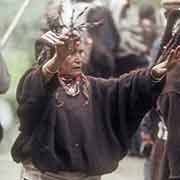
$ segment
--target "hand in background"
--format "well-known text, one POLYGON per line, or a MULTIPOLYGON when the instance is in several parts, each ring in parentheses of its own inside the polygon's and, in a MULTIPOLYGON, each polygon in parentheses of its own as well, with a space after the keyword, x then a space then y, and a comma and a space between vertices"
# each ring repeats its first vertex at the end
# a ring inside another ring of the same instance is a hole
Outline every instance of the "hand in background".
POLYGON ((157 80, 162 78, 164 74, 165 75, 168 72, 172 70, 180 61, 180 46, 179 46, 174 50, 175 49, 171 50, 171 51, 166 60, 156 65, 152 68, 152 77, 156 80, 157 78, 157 80))

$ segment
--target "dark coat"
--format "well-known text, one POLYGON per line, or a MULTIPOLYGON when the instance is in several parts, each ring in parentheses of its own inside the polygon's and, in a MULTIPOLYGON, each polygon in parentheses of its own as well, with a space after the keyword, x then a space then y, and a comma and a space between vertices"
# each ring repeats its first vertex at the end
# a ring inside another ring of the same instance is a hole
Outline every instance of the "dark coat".
POLYGON ((18 115, 20 119, 20 134, 15 143, 12 149, 12 156, 16 162, 22 162, 28 159, 32 161, 37 168, 43 171, 50 171, 55 172, 60 170, 69 171, 80 171, 90 175, 99 175, 111 172, 118 166, 118 162, 126 155, 131 138, 137 129, 142 118, 155 102, 161 90, 163 83, 153 82, 148 70, 133 72, 118 79, 112 79, 106 80, 99 78, 88 77, 90 85, 89 92, 89 104, 83 106, 83 96, 81 95, 72 98, 66 95, 59 84, 55 76, 53 80, 49 84, 45 84, 41 71, 38 69, 33 69, 27 73, 21 80, 17 91, 18 109, 18 115), (58 91, 61 95, 59 100, 63 102, 63 106, 57 106, 58 104, 56 97, 58 91))
POLYGON ((166 141, 165 141, 162 139, 156 138, 155 144, 154 144, 150 158, 151 160, 151 179, 154 180, 169 180, 169 172, 168 163, 166 147, 166 141))
MULTIPOLYGON (((160 170, 160 176, 157 180, 165 180, 167 179, 180 180, 180 150, 179 152, 180 142, 179 120, 180 90, 180 65, 178 64, 175 69, 172 70, 167 76, 166 84, 160 97, 158 103, 159 103, 160 111, 165 121, 167 127, 168 133, 168 139, 166 143, 165 142, 165 147, 161 146, 161 152, 161 156, 163 153, 163 157, 159 156, 159 160, 162 158, 160 170)), ((173 10, 168 14, 167 25, 162 40, 160 47, 161 47, 155 62, 156 63, 161 55, 164 51, 168 51, 163 49, 168 43, 172 37, 172 34, 173 28, 176 22, 180 16, 180 11, 178 10, 173 10)), ((170 42, 174 45, 170 47, 174 49, 179 45, 179 39, 180 41, 179 33, 176 41, 170 42)), ((159 168, 158 166, 156 169, 159 168)))
POLYGON ((168 138, 166 152, 167 150, 167 158, 169 163, 170 173, 170 178, 176 177, 180 178, 180 137, 179 124, 179 120, 180 114, 179 116, 180 98, 180 65, 177 65, 177 66, 173 71, 168 74, 166 84, 163 90, 162 94, 159 99, 160 108, 161 112, 162 113, 165 120, 168 131, 168 138))

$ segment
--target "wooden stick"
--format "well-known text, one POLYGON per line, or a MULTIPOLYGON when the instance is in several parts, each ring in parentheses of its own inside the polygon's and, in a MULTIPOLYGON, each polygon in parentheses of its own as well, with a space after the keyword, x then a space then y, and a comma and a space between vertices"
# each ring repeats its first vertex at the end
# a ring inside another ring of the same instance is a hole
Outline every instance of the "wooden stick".
POLYGON ((0 43, 1 50, 4 48, 10 37, 13 31, 17 25, 25 10, 28 6, 31 0, 25 0, 23 4, 21 6, 19 10, 13 20, 6 32, 3 37, 0 43))

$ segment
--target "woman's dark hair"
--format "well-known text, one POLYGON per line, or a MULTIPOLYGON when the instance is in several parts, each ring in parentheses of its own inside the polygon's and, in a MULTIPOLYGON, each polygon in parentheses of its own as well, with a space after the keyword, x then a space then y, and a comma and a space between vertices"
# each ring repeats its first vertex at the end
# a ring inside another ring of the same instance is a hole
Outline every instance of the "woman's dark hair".
POLYGON ((111 12, 108 8, 101 6, 97 6, 97 7, 90 9, 87 15, 87 22, 91 22, 90 23, 97 21, 101 21, 102 19, 102 25, 97 27, 87 29, 90 35, 95 42, 97 42, 102 45, 106 48, 112 51, 116 51, 118 48, 120 40, 119 34, 116 28, 111 12))

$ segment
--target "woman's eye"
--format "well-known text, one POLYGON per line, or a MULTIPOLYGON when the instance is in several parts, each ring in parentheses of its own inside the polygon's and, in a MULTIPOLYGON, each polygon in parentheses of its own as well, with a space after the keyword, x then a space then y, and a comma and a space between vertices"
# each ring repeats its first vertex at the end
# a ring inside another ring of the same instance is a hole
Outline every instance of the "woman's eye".
POLYGON ((81 55, 84 55, 84 50, 80 50, 77 52, 81 55))

